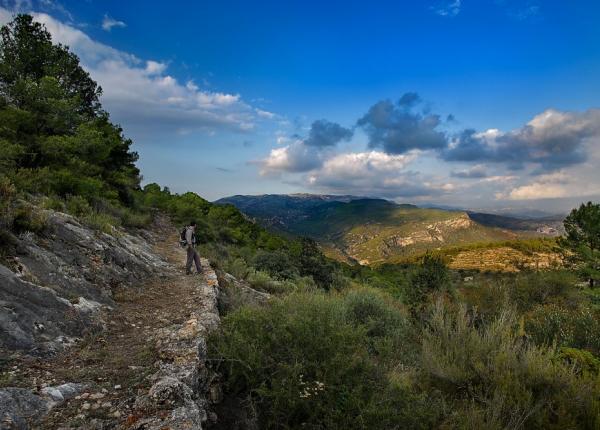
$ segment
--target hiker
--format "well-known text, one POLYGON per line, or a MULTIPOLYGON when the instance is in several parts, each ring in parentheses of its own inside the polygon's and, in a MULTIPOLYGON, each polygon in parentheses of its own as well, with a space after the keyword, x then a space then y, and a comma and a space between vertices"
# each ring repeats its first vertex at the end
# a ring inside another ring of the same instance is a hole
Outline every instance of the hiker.
POLYGON ((195 248, 196 242, 195 229, 196 231, 196 222, 191 220, 190 225, 186 227, 182 233, 182 240, 185 241, 185 246, 187 251, 186 274, 191 274, 192 263, 195 263, 197 273, 201 273, 201 264, 199 256, 195 248))

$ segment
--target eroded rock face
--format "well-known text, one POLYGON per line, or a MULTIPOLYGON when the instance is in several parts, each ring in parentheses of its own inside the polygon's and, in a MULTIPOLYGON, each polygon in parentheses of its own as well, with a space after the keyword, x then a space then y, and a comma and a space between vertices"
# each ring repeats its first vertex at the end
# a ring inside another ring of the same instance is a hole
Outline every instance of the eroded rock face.
POLYGON ((70 215, 49 211, 47 219, 48 227, 42 235, 24 234, 16 238, 15 254, 7 259, 7 265, 0 265, 0 348, 38 355, 53 353, 102 323, 99 317, 101 308, 113 306, 112 289, 116 286, 133 286, 150 276, 165 275, 171 268, 153 250, 146 239, 121 231, 115 231, 114 235, 98 232, 81 224, 70 215))

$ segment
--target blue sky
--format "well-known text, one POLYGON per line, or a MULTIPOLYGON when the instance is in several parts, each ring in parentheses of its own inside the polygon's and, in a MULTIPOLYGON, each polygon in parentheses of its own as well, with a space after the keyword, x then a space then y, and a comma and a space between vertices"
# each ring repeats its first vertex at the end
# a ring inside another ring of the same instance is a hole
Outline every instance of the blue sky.
POLYGON ((105 91, 104 105, 134 141, 146 182, 158 182, 180 192, 192 189, 210 200, 228 195, 288 192, 343 193, 378 196, 423 204, 433 203, 476 208, 536 207, 561 211, 578 201, 599 198, 600 176, 595 169, 600 157, 600 3, 595 1, 469 0, 282 2, 219 1, 212 2, 0 0, 0 20, 5 23, 15 11, 31 12, 48 27, 56 40, 69 44, 105 91))

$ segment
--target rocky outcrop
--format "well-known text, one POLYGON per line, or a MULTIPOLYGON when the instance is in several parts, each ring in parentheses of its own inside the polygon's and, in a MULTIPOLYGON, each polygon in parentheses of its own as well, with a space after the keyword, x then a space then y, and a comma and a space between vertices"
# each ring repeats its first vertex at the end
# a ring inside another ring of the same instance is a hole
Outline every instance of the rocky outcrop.
POLYGON ((0 265, 0 349, 18 351, 33 355, 43 355, 55 352, 102 324, 99 309, 114 306, 112 295, 115 287, 132 286, 149 277, 167 274, 170 268, 152 249, 147 237, 137 236, 122 230, 115 230, 113 235, 96 231, 79 223, 74 217, 62 213, 46 211, 47 226, 44 232, 37 235, 26 233, 14 238, 13 254, 5 259, 5 265, 0 265))
POLYGON ((0 429, 21 430, 29 429, 31 424, 35 422, 46 414, 54 407, 61 404, 66 401, 75 396, 80 392, 85 389, 85 385, 81 384, 74 384, 70 383, 57 386, 44 387, 39 394, 23 388, 7 388, 0 390, 0 429))

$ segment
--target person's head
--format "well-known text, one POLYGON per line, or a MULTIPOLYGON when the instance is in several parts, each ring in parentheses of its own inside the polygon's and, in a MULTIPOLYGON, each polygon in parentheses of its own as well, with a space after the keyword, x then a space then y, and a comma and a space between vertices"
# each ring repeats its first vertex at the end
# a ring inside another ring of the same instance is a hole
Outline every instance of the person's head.
POLYGON ((196 221, 192 220, 189 225, 191 227, 194 229, 196 228, 196 221))

